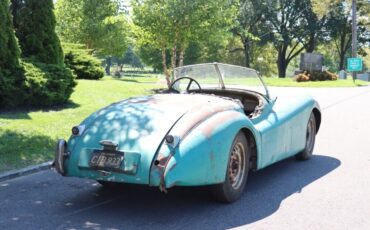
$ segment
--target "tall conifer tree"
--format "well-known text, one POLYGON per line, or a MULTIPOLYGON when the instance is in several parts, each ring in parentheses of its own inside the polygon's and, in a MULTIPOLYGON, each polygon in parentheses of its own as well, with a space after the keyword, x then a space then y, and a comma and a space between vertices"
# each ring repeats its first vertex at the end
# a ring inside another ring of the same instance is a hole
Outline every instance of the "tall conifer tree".
POLYGON ((22 101, 22 92, 19 87, 23 84, 23 77, 20 73, 20 65, 19 61, 20 53, 13 26, 11 15, 9 8, 9 0, 0 0, 0 109, 5 106, 11 106, 18 103, 18 99, 22 101))
POLYGON ((20 53, 16 38, 14 32, 13 26, 9 9, 9 0, 0 0, 0 70, 3 69, 11 70, 19 65, 19 57, 20 53))
MULTIPOLYGON (((37 61, 49 64, 63 64, 63 54, 59 38, 55 32, 55 28, 56 22, 53 10, 53 0, 25 0, 22 4, 12 8, 14 18, 16 34, 17 35, 22 52, 22 57, 32 58, 37 61)), ((17 2, 13 0, 13 4, 17 2)))

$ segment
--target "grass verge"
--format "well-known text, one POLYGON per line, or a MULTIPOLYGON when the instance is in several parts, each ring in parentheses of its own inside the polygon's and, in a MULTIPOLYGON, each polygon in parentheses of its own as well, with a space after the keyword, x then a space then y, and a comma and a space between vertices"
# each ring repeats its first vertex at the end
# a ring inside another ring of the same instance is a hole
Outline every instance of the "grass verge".
POLYGON ((71 98, 71 102, 64 106, 56 107, 46 110, 32 110, 22 111, 0 112, 0 172, 24 167, 30 165, 44 162, 53 159, 55 143, 58 138, 69 138, 71 127, 79 123, 90 114, 98 109, 120 100, 133 96, 149 94, 153 88, 163 87, 162 85, 145 83, 157 81, 148 77, 140 78, 135 78, 135 81, 126 81, 123 79, 115 79, 106 77, 99 81, 89 80, 78 80, 78 84, 71 98))
POLYGON ((354 83, 352 79, 345 79, 347 80, 340 79, 333 81, 316 81, 300 82, 296 82, 294 79, 290 78, 264 78, 265 83, 269 86, 282 87, 351 87, 366 86, 370 84, 369 82, 364 81, 360 80, 356 80, 354 83))

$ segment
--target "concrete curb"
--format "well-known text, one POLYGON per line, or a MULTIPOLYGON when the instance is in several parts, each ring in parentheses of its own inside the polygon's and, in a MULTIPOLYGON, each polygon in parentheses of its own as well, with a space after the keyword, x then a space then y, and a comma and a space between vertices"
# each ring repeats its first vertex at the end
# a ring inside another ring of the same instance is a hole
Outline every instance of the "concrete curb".
POLYGON ((53 161, 50 161, 36 165, 30 166, 17 170, 13 170, 2 173, 0 173, 0 182, 4 181, 18 177, 34 173, 51 168, 53 161))

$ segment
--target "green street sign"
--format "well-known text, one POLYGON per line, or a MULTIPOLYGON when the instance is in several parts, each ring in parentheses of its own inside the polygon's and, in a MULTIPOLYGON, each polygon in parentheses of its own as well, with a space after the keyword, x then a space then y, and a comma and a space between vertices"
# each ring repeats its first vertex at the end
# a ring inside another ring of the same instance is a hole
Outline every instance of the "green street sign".
POLYGON ((358 71, 362 71, 363 67, 362 59, 360 58, 348 58, 347 61, 347 71, 352 72, 358 71))

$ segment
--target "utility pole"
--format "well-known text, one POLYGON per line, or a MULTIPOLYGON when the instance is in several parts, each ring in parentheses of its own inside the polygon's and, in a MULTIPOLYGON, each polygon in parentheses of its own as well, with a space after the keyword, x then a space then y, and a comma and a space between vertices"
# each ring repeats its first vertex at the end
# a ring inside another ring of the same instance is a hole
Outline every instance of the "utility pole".
MULTIPOLYGON (((357 54, 357 24, 356 20, 357 8, 357 2, 356 0, 352 0, 352 58, 356 58, 357 54)), ((357 80, 356 79, 356 71, 353 71, 352 73, 353 81, 357 80)))

